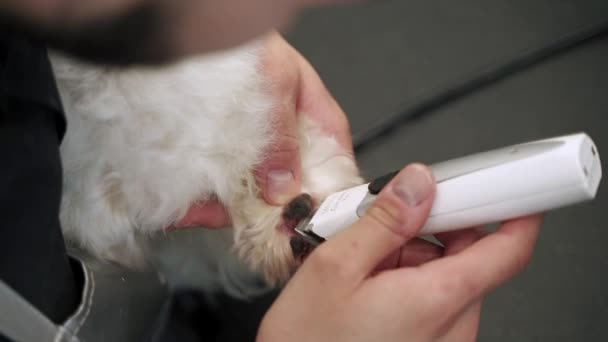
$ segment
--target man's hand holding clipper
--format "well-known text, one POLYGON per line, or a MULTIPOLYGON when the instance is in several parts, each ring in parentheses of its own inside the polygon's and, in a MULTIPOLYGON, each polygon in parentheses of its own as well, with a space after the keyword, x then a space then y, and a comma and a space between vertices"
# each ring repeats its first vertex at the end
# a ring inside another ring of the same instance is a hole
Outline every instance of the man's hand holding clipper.
POLYGON ((383 190, 374 204, 360 220, 315 249, 287 285, 264 318, 258 334, 258 341, 473 341, 477 336, 482 299, 485 295, 523 270, 530 260, 542 220, 540 215, 505 222, 496 233, 486 234, 475 228, 436 235, 444 247, 438 247, 415 237, 427 219, 435 196, 435 182, 429 169, 417 164, 406 167, 383 190))

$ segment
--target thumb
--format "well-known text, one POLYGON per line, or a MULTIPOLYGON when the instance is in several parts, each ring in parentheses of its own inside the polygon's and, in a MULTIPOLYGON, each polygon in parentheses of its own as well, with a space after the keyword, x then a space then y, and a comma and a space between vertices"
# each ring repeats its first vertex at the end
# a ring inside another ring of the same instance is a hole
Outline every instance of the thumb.
POLYGON ((298 195, 300 191, 301 173, 301 165, 298 141, 294 137, 286 135, 282 135, 268 151, 268 156, 259 167, 256 168, 255 175, 258 185, 262 191, 262 195, 265 201, 272 205, 284 205, 289 202, 292 198, 298 195))
POLYGON ((255 175, 258 185, 262 191, 262 196, 266 202, 272 205, 284 205, 299 194, 301 181, 301 170, 300 149, 298 137, 297 117, 290 111, 285 112, 280 112, 275 115, 275 121, 273 125, 277 136, 267 151, 267 156, 260 166, 256 168, 255 175))
POLYGON ((331 249, 333 255, 350 264, 348 268, 353 283, 357 283, 361 280, 369 276, 382 261, 397 249, 416 236, 426 221, 432 206, 436 188, 434 179, 430 170, 426 166, 419 164, 412 164, 401 171, 381 192, 375 202, 368 210, 364 216, 351 226, 323 244, 318 247, 331 249))

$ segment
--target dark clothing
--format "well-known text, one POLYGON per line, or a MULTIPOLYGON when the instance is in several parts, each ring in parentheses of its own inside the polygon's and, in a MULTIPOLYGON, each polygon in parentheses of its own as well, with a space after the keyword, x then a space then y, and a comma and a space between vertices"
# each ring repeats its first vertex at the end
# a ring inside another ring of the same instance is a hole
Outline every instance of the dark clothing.
POLYGON ((62 171, 59 154, 59 144, 65 130, 65 121, 44 45, 0 33, 0 164, 0 278, 46 315, 54 322, 61 322, 76 308, 80 296, 75 275, 67 255, 60 228, 58 216, 62 183, 62 171))

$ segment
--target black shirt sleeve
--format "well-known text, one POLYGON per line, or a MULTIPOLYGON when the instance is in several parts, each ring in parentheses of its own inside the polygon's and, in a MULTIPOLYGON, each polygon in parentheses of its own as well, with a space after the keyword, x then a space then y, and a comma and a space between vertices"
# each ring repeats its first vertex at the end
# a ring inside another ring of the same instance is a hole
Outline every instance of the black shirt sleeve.
MULTIPOLYGON (((0 278, 53 321, 58 322, 65 320, 76 307, 79 297, 75 275, 67 256, 58 218, 62 184, 62 171, 59 153, 59 145, 65 129, 65 121, 45 46, 5 33, 0 33, 0 278)), ((2 312, 10 315, 10 308, 1 308, 2 312)))

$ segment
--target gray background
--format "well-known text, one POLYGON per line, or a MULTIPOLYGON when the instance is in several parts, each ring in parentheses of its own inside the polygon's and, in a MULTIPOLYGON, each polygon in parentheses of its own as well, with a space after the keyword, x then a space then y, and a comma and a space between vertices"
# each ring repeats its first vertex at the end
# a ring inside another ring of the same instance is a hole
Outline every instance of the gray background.
MULTIPOLYGON (((608 0, 480 0, 442 1, 417 0, 413 1, 382 1, 374 5, 309 12, 287 37, 313 64, 349 116, 354 134, 358 133, 383 116, 400 110, 409 101, 440 88, 456 79, 469 77, 485 67, 495 65, 528 49, 540 46, 578 29, 608 20, 608 0)), ((412 161, 434 162, 508 144, 579 131, 589 132, 604 155, 603 168, 608 169, 608 37, 596 40, 431 113, 420 120, 401 126, 357 155, 360 166, 368 177, 378 176, 412 161)), ((480 341, 608 341, 608 280, 608 252, 605 248, 608 237, 608 187, 604 183, 595 202, 559 210, 548 215, 532 264, 524 273, 489 297, 483 309, 480 341)))

